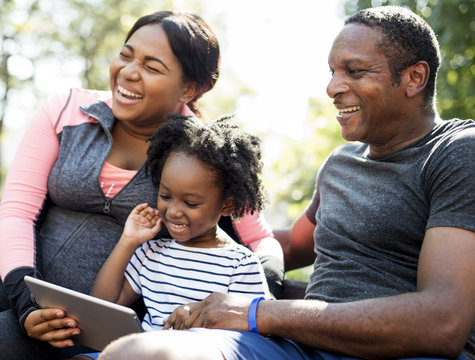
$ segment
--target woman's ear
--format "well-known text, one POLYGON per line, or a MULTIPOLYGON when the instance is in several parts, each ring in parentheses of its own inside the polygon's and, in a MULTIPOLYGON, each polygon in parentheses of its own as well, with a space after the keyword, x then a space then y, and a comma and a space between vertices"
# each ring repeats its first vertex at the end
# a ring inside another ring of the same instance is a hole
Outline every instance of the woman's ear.
POLYGON ((222 215, 225 216, 230 216, 234 211, 234 203, 232 198, 228 198, 230 199, 226 200, 223 206, 222 211, 222 215))
POLYGON ((197 83, 193 81, 188 81, 183 85, 183 89, 182 94, 180 98, 180 101, 186 104, 196 98, 200 91, 199 87, 197 83))
POLYGON ((406 88, 406 96, 410 98, 414 97, 418 94, 422 93, 426 87, 430 72, 430 68, 426 61, 420 61, 415 64, 408 67, 405 71, 405 76, 407 81, 406 88))

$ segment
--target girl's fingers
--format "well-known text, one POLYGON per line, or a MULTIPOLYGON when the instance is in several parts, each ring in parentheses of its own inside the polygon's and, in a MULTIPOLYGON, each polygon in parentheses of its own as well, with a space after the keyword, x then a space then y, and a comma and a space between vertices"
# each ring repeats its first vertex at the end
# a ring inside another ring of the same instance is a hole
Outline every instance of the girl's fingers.
POLYGON ((134 210, 134 212, 139 213, 144 209, 147 207, 148 207, 148 203, 142 203, 138 205, 137 205, 134 210))

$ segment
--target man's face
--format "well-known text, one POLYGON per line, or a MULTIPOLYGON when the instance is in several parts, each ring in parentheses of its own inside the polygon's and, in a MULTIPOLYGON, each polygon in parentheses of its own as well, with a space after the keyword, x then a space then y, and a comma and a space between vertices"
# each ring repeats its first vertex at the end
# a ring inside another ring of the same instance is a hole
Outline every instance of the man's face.
POLYGON ((399 127, 403 125, 402 118, 405 96, 403 87, 394 87, 387 58, 378 52, 376 45, 383 35, 376 30, 362 25, 350 24, 345 26, 334 42, 329 57, 329 65, 333 76, 327 87, 327 94, 334 99, 334 103, 339 112, 336 118, 341 125, 343 138, 349 141, 359 141, 378 146, 388 144, 398 132, 399 127))

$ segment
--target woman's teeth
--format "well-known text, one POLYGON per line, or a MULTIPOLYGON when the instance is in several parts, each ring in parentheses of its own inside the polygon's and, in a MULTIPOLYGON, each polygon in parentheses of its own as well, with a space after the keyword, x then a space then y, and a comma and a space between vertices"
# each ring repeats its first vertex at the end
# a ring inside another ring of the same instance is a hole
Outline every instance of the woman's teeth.
POLYGON ((141 99, 143 96, 139 94, 134 94, 136 93, 131 92, 124 88, 119 85, 118 86, 118 90, 121 95, 127 98, 134 99, 141 99))

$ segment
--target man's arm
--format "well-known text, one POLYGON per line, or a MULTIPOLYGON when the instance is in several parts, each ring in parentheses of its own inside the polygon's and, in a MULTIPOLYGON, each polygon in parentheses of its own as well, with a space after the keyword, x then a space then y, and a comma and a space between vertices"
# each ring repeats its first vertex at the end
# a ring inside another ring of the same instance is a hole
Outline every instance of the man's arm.
MULTIPOLYGON (((418 288, 416 292, 383 298, 371 299, 346 303, 337 303, 331 304, 315 300, 294 300, 260 301, 257 312, 257 328, 261 334, 270 334, 288 338, 307 345, 363 358, 374 358, 420 356, 432 356, 454 358, 459 355, 475 323, 475 268, 474 264, 475 250, 475 233, 469 230, 447 227, 438 227, 427 231, 421 252, 418 273, 418 288)), ((248 330, 247 319, 250 300, 222 294, 213 294, 202 302, 193 304, 190 317, 194 319, 194 326, 248 330)))
POLYGON ((315 229, 315 225, 310 221, 304 212, 296 221, 290 229, 284 229, 274 230, 274 236, 281 244, 284 254, 284 262, 286 271, 309 265, 311 265, 315 259, 313 233, 315 229))

